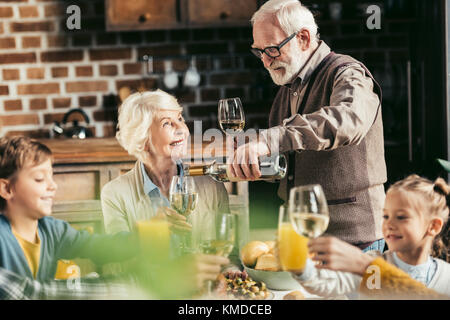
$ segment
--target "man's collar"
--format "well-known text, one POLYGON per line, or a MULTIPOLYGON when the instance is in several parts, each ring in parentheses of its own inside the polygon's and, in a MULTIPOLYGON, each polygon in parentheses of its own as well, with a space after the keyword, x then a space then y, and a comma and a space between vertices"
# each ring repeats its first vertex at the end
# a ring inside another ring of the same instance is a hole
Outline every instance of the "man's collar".
POLYGON ((286 85, 286 86, 295 90, 301 83, 305 83, 309 78, 312 73, 315 69, 320 63, 331 51, 329 46, 322 40, 319 40, 318 46, 305 63, 300 70, 297 76, 292 83, 286 85))

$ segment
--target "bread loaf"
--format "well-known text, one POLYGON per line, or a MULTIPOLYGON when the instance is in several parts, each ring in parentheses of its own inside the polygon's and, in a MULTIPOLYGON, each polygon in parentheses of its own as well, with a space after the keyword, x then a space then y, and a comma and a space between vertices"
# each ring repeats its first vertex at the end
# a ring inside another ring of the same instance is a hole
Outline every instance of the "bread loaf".
POLYGON ((260 256, 257 260, 257 262, 255 268, 256 270, 273 271, 280 271, 280 266, 277 257, 275 257, 275 255, 268 253, 260 256))
POLYGON ((269 253, 274 254, 275 254, 275 250, 274 252, 276 243, 275 241, 264 241, 264 243, 268 245, 269 249, 270 247, 269 253))
POLYGON ((301 291, 295 290, 297 291, 294 291, 290 292, 283 297, 283 300, 304 300, 305 298, 301 291))
POLYGON ((261 241, 251 241, 244 246, 241 251, 241 259, 244 265, 248 267, 253 268, 255 265, 257 261, 258 257, 259 257, 264 254, 269 252, 270 248, 267 244, 261 241))

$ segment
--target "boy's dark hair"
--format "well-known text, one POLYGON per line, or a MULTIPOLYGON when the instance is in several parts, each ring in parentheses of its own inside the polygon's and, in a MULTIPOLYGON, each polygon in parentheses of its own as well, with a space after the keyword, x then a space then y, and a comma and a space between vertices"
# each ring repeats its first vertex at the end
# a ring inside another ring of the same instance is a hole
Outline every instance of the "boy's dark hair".
MULTIPOLYGON (((26 164, 36 165, 40 164, 48 159, 52 157, 52 152, 48 147, 36 140, 28 137, 18 136, 11 137, 0 138, 0 179, 9 179, 12 184, 19 171, 24 168, 26 164)), ((6 206, 6 201, 0 197, 0 210, 4 210, 6 206)))

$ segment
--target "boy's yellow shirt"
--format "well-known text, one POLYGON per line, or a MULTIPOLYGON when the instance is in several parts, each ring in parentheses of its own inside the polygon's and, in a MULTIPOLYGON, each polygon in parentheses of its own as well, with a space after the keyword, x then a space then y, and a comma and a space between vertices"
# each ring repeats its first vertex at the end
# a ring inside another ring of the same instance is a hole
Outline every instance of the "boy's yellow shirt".
POLYGON ((37 230, 36 233, 37 243, 30 242, 24 239, 18 234, 13 230, 12 231, 14 235, 18 241, 23 251, 33 276, 36 279, 38 269, 39 265, 40 256, 41 242, 37 230))

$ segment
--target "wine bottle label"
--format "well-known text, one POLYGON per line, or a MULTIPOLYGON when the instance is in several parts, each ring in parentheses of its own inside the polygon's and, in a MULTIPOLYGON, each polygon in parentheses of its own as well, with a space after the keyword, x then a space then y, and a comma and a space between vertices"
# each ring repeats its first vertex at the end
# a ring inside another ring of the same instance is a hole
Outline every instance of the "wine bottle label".
POLYGON ((200 176, 204 175, 204 173, 203 166, 190 166, 188 169, 188 175, 191 176, 200 176))

